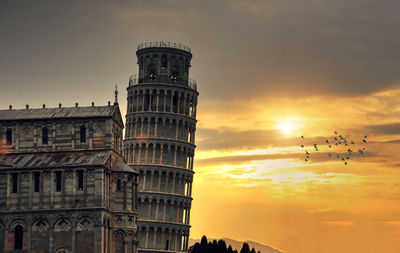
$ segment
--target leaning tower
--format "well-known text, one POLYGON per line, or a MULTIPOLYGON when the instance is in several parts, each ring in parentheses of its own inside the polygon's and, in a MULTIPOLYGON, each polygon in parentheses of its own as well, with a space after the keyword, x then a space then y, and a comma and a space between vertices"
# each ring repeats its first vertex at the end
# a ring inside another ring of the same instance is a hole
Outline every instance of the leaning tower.
POLYGON ((183 252, 188 250, 189 228, 193 174, 193 161, 195 146, 196 112, 198 92, 195 81, 189 78, 190 63, 192 56, 190 48, 175 43, 161 42, 141 43, 136 52, 138 60, 139 70, 137 75, 131 76, 127 90, 128 98, 126 120, 126 132, 124 144, 125 154, 128 164, 139 172, 138 200, 139 252, 183 252))

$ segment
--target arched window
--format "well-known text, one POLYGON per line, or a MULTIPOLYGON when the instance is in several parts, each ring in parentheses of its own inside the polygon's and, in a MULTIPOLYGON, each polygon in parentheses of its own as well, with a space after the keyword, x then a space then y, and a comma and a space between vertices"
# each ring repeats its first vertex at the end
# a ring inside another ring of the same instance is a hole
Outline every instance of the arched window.
POLYGON ((55 172, 56 176, 56 192, 61 192, 62 190, 62 173, 61 171, 57 171, 55 172))
POLYGON ((17 193, 18 191, 18 175, 17 173, 13 173, 12 176, 12 193, 17 193))
POLYGON ((11 128, 7 128, 6 133, 6 138, 7 144, 12 144, 12 130, 11 128))
POLYGON ((174 65, 171 72, 171 76, 170 77, 172 81, 177 81, 177 80, 179 76, 179 67, 178 65, 174 65))
POLYGON ((149 76, 151 80, 155 80, 157 78, 157 74, 156 67, 154 63, 150 63, 152 64, 149 64, 148 69, 148 76, 149 76))
POLYGON ((86 141, 86 128, 83 124, 80 128, 80 141, 81 143, 85 143, 86 141))
POLYGON ((118 253, 123 253, 125 251, 124 248, 125 247, 124 244, 125 238, 124 234, 120 233, 118 233, 115 235, 115 239, 114 250, 113 252, 118 253))
POLYGON ((186 58, 185 63, 185 72, 188 72, 190 65, 189 67, 189 62, 186 58))
POLYGON ((42 128, 42 144, 48 144, 48 129, 49 128, 46 127, 42 128))
POLYGON ((150 100, 149 102, 150 98, 149 91, 147 90, 144 97, 144 111, 148 111, 149 109, 149 104, 150 100))
POLYGON ((167 68, 168 64, 168 61, 166 56, 164 54, 161 59, 161 66, 163 69, 167 68))
POLYGON ((121 179, 118 179, 116 183, 116 190, 117 192, 121 191, 121 179))
POLYGON ((79 191, 83 191, 83 170, 78 170, 77 173, 77 190, 79 191))
POLYGON ((34 192, 40 192, 40 172, 34 172, 33 174, 34 178, 33 177, 34 181, 34 192))
POLYGON ((143 57, 140 57, 139 62, 139 69, 142 70, 144 66, 143 61, 143 57))
POLYGON ((14 250, 22 250, 23 246, 23 227, 21 225, 17 225, 14 230, 14 250))
POLYGON ((173 107, 172 105, 173 109, 173 112, 176 113, 178 112, 178 96, 175 94, 173 97, 173 107))

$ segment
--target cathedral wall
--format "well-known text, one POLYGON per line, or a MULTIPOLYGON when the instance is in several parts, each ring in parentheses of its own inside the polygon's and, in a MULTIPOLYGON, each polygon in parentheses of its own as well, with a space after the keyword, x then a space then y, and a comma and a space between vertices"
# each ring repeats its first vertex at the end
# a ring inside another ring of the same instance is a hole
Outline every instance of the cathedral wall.
MULTIPOLYGON (((122 156, 123 123, 118 108, 112 107, 98 108, 86 108, 88 117, 81 117, 80 111, 69 108, 63 111, 66 118, 52 118, 37 120, 32 120, 28 110, 3 111, 3 119, 0 123, 0 252, 43 253, 73 252, 78 253, 136 253, 138 240, 137 227, 137 186, 136 173, 125 162, 122 156), (98 115, 106 115, 94 118, 89 116, 92 111, 97 111, 98 115), (11 115, 17 116, 18 120, 12 120, 11 115), (71 114, 78 116, 72 119, 71 114), (25 114, 27 119, 22 121, 25 114)), ((34 114, 43 117, 55 110, 36 109, 34 114)))
MULTIPOLYGON (((11 129, 12 133, 11 145, 6 152, 41 152, 75 150, 90 150, 112 148, 116 145, 120 145, 122 141, 122 128, 114 123, 112 119, 70 119, 48 121, 34 120, 26 121, 0 122, 0 139, 7 143, 7 129, 11 129), (115 138, 113 132, 117 132, 120 139, 115 138), (118 144, 114 142, 119 142, 118 144)), ((1 148, 5 149, 4 142, 1 148)), ((121 148, 117 148, 118 151, 121 152, 121 148)))
POLYGON ((13 211, 14 210, 25 210, 30 209, 37 210, 41 209, 64 208, 91 207, 104 205, 104 195, 106 194, 103 181, 106 177, 106 173, 103 168, 84 168, 66 169, 54 169, 32 170, 21 173, 21 170, 4 172, 0 173, 0 211, 5 210, 13 211), (35 174, 39 175, 39 189, 36 189, 35 182, 35 174), (17 187, 13 190, 13 176, 17 177, 17 187), (82 189, 79 185, 79 176, 80 170, 82 173, 82 189), (57 173, 61 174, 61 181, 59 186, 57 186, 57 173))
POLYGON ((83 211, 70 211, 52 212, 48 211, 46 212, 29 212, 17 214, 13 213, 1 216, 0 224, 5 224, 0 231, 0 239, 6 237, 7 245, 0 243, 0 252, 9 252, 44 253, 53 252, 63 248, 70 252, 73 250, 77 253, 102 252, 102 244, 97 243, 103 241, 102 235, 105 226, 101 221, 101 217, 108 215, 99 211, 91 211, 90 213, 83 211), (20 248, 15 246, 16 236, 20 239, 22 243, 20 248), (23 235, 18 235, 17 229, 18 225, 22 227, 23 231, 23 235))

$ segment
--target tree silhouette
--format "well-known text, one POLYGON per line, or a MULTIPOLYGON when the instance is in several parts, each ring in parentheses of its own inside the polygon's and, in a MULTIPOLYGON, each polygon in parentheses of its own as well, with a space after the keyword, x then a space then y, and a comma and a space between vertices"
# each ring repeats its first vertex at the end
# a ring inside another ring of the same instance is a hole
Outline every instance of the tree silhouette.
POLYGON ((201 251, 201 247, 200 243, 195 243, 192 250, 192 253, 203 253, 201 251))
POLYGON ((227 253, 227 248, 226 244, 224 240, 219 240, 217 246, 217 252, 220 253, 227 253))
POLYGON ((207 248, 208 244, 207 237, 204 235, 201 240, 200 247, 200 253, 207 253, 207 248))
POLYGON ((250 250, 249 245, 247 243, 243 243, 242 249, 241 249, 240 253, 251 253, 250 250))
MULTIPOLYGON (((191 253, 237 253, 239 252, 235 249, 234 251, 231 245, 227 246, 225 241, 223 240, 219 240, 208 241, 206 236, 204 235, 201 240, 200 243, 195 243, 191 249, 191 253)), ((251 251, 249 246, 247 243, 243 243, 242 250, 241 248, 240 253, 256 253, 256 250, 252 247, 251 251)), ((257 252, 258 253, 260 253, 260 251, 257 252)))
POLYGON ((208 243, 207 237, 204 235, 201 240, 201 246, 202 248, 206 248, 206 247, 208 243))

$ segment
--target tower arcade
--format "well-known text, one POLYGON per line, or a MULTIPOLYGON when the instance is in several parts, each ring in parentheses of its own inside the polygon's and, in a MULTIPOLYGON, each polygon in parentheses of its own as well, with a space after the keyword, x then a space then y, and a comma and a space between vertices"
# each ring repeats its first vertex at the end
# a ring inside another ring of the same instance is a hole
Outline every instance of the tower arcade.
POLYGON ((195 146, 196 114, 197 100, 198 95, 196 82, 189 78, 189 71, 192 54, 189 48, 175 43, 161 42, 141 43, 136 51, 139 68, 138 74, 130 78, 127 90, 128 96, 124 150, 127 163, 139 173, 138 184, 138 208, 139 252, 165 252, 169 251, 182 252, 188 250, 189 228, 193 175, 193 161, 195 146))

